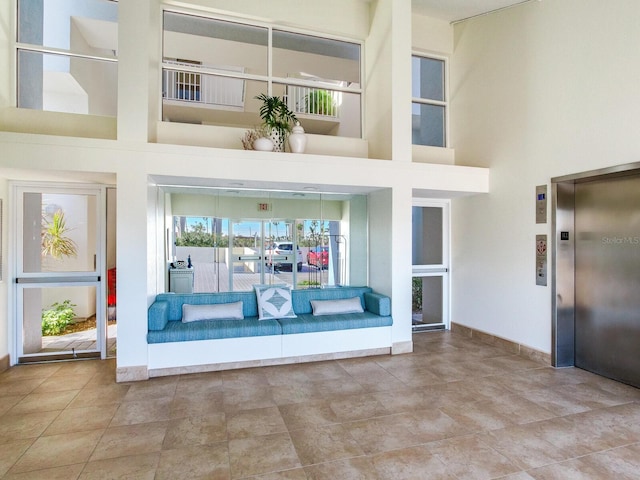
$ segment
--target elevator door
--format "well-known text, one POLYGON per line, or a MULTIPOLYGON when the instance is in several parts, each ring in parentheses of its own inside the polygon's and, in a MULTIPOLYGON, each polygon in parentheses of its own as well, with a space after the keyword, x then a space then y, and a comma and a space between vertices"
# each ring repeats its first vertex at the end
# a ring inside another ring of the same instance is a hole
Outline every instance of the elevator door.
POLYGON ((629 176, 575 184, 575 292, 576 300, 575 323, 575 365, 579 367, 613 379, 640 387, 640 175, 629 176))

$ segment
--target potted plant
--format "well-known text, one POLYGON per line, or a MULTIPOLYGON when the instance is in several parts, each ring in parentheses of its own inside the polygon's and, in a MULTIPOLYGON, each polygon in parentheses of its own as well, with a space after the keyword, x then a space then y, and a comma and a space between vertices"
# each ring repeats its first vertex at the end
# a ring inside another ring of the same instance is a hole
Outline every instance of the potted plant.
POLYGON ((263 126, 267 128, 270 132, 271 138, 274 144, 274 151, 284 151, 284 141, 291 130, 293 124, 297 119, 295 115, 288 107, 283 98, 276 96, 269 96, 263 93, 255 98, 263 102, 259 112, 261 118, 263 122, 263 126))

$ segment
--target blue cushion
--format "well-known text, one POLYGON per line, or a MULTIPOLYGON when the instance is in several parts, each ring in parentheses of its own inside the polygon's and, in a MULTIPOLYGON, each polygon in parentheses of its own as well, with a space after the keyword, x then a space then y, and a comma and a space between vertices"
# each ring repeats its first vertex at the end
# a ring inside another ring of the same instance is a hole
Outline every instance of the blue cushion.
POLYGON ((388 316, 383 317, 367 312, 362 313, 339 314, 322 316, 318 317, 311 314, 304 314, 300 315, 296 318, 286 319, 279 319, 278 321, 282 326, 282 334, 292 334, 351 329, 376 327, 389 326, 393 324, 392 318, 388 316))
POLYGON ((203 340, 255 336, 279 335, 283 332, 280 324, 275 320, 265 320, 259 321, 255 316, 254 318, 239 320, 205 320, 196 322, 184 323, 180 321, 169 321, 164 329, 160 331, 148 331, 147 338, 148 343, 156 343, 203 340))

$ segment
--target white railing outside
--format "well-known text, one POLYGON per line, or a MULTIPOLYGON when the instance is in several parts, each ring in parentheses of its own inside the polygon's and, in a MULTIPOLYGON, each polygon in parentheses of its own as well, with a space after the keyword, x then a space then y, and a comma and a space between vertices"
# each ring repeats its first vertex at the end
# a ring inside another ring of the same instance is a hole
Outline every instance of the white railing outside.
POLYGON ((289 108, 296 114, 305 114, 317 116, 325 118, 339 118, 339 108, 342 98, 342 93, 326 89, 295 86, 287 86, 287 103, 289 108))
MULTIPOLYGON (((196 73, 191 71, 169 70, 163 70, 163 98, 167 100, 175 100, 201 103, 214 106, 233 107, 242 109, 244 105, 245 88, 244 80, 240 79, 214 75, 206 73, 196 73)), ((245 69, 241 67, 216 67, 212 69, 225 73, 235 72, 242 73, 245 69)), ((203 66, 188 63, 165 61, 166 64, 187 66, 192 69, 203 66)), ((211 66, 206 69, 212 70, 211 66)))

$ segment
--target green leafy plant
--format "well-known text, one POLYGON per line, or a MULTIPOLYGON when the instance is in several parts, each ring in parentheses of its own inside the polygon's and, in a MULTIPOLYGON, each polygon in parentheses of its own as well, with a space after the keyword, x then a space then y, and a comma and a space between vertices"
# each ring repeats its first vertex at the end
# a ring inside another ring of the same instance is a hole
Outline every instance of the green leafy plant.
POLYGON ((60 259, 64 257, 75 257, 77 254, 77 245, 67 234, 71 229, 67 226, 65 217, 62 210, 58 210, 54 213, 51 221, 44 220, 42 236, 42 256, 49 255, 56 259, 60 259))
POLYGON ((58 335, 62 333, 72 321, 75 316, 75 312, 73 308, 76 304, 72 304, 70 300, 65 300, 61 303, 57 302, 53 303, 49 309, 44 309, 42 315, 42 335, 49 336, 58 335))
POLYGON ((322 89, 312 90, 309 94, 305 96, 305 108, 307 113, 321 115, 335 115, 336 102, 330 91, 322 89))
POLYGON ((263 101, 259 111, 260 116, 263 122, 263 126, 270 130, 275 130, 283 141, 291 130, 294 123, 297 119, 296 115, 289 109, 284 99, 277 96, 269 96, 263 93, 255 97, 258 100, 263 101))

